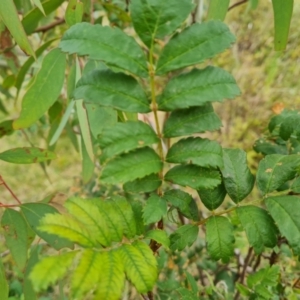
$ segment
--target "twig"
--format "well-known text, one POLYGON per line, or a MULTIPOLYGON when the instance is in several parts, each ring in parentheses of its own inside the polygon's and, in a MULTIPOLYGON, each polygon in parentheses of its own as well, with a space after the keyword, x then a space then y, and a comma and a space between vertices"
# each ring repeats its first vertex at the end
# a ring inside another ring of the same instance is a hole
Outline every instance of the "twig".
POLYGON ((240 5, 244 4, 248 2, 248 0, 242 0, 238 2, 229 7, 228 10, 229 11, 234 8, 240 5))
POLYGON ((20 205, 22 204, 20 200, 18 198, 6 183, 1 175, 0 176, 0 185, 2 185, 9 191, 12 196, 20 205))
POLYGON ((34 32, 41 32, 43 33, 55 27, 64 23, 66 21, 63 19, 58 19, 58 20, 50 24, 43 26, 40 27, 35 30, 34 32))

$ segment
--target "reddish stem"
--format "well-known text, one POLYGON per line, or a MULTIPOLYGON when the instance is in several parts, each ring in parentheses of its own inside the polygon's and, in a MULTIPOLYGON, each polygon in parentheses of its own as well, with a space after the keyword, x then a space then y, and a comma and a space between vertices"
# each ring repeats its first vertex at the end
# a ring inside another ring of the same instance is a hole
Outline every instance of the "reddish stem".
MULTIPOLYGON (((1 175, 0 176, 0 185, 3 185, 9 192, 12 196, 20 205, 22 204, 20 200, 18 198, 6 183, 1 175)), ((9 207, 10 206, 4 205, 2 204, 1 206, 9 207)))

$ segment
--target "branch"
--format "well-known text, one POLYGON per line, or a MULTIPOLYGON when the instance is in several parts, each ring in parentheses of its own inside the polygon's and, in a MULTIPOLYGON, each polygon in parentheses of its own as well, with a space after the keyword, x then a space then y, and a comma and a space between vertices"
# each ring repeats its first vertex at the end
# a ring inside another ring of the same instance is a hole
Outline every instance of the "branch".
POLYGON ((3 185, 9 192, 12 196, 20 205, 22 204, 20 200, 18 198, 6 183, 0 174, 0 185, 3 185))
POLYGON ((240 5, 244 4, 248 2, 248 0, 242 0, 238 2, 229 7, 228 10, 229 11, 234 8, 240 5))
POLYGON ((35 33, 40 32, 44 33, 45 32, 55 27, 64 23, 66 21, 63 19, 58 19, 58 20, 50 24, 43 26, 42 26, 38 28, 34 31, 35 33))

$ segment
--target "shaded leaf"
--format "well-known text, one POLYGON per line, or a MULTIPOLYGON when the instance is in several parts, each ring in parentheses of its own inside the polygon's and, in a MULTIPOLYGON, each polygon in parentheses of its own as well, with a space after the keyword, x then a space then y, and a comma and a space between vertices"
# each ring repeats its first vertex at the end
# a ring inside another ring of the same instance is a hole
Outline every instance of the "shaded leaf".
POLYGON ((24 52, 31 56, 35 57, 35 53, 32 48, 20 20, 14 3, 13 0, 1 0, 0 3, 0 16, 2 21, 8 29, 14 38, 16 42, 24 52))
POLYGON ((165 176, 165 180, 170 182, 184 186, 188 186, 197 189, 206 188, 211 188, 215 187, 221 183, 219 172, 215 170, 204 168, 194 165, 188 164, 190 165, 182 165, 176 166, 171 169, 167 172, 165 176))
POLYGON ((271 142, 264 139, 260 139, 256 141, 253 147, 253 148, 256 152, 261 153, 264 155, 275 154, 284 154, 284 155, 288 154, 288 150, 286 145, 280 145, 276 143, 271 142))
POLYGON ((131 181, 124 184, 123 187, 124 191, 134 193, 148 193, 154 191, 160 187, 162 183, 161 179, 159 178, 158 174, 151 174, 142 178, 131 181))
POLYGON ((201 200, 205 206, 207 208, 210 210, 214 210, 220 206, 223 202, 227 193, 224 184, 222 180, 221 184, 214 188, 210 189, 201 189, 197 191, 201 200))
POLYGON ((87 102, 115 108, 124 111, 146 113, 150 111, 150 104, 143 89, 133 77, 122 73, 115 73, 109 70, 102 71, 100 70, 95 70, 90 72, 82 77, 77 84, 74 93, 74 99, 83 99, 87 102))
POLYGON ((54 214, 59 212, 55 208, 47 204, 39 203, 28 203, 21 205, 21 210, 25 218, 32 229, 36 234, 48 243, 55 249, 58 250, 64 247, 72 248, 73 244, 69 240, 63 239, 53 234, 49 234, 41 231, 37 228, 40 224, 40 220, 47 214, 54 214))
POLYGON ((66 60, 65 54, 64 54, 58 49, 54 49, 48 53, 43 60, 41 69, 39 70, 33 83, 27 91, 22 100, 22 110, 19 118, 13 122, 13 127, 16 129, 24 128, 28 127, 34 123, 52 106, 59 96, 63 85, 65 72, 66 60))
POLYGON ((246 152, 240 149, 223 149, 224 168, 221 170, 224 184, 227 192, 231 199, 236 203, 241 201, 246 198, 253 188, 255 179, 251 173, 248 167, 247 162, 247 157, 246 152))
POLYGON ((140 121, 128 121, 124 123, 118 123, 114 126, 103 130, 102 134, 99 137, 99 142, 100 146, 103 150, 102 155, 102 159, 105 160, 123 152, 129 151, 139 147, 144 147, 158 142, 159 140, 156 134, 150 126, 140 121))
POLYGON ((146 147, 124 154, 123 154, 112 160, 107 163, 102 173, 101 179, 103 183, 118 184, 121 182, 126 182, 134 180, 140 178, 144 177, 152 173, 156 173, 160 171, 162 167, 162 163, 159 157, 153 149, 146 147))
POLYGON ((288 140, 291 136, 292 135, 296 135, 298 138, 300 135, 300 128, 299 130, 300 122, 300 117, 299 113, 297 114, 292 114, 291 116, 287 117, 285 117, 280 126, 279 134, 282 139, 284 140, 288 140))
POLYGON ((170 243, 170 242, 169 238, 167 234, 164 230, 157 229, 155 230, 151 230, 146 233, 145 238, 149 238, 156 241, 157 242, 167 248, 169 247, 170 243))
POLYGON ((227 12, 229 7, 230 1, 231 0, 210 0, 209 5, 208 13, 207 16, 207 20, 219 20, 224 21, 227 12))
POLYGON ((235 40, 235 38, 229 30, 229 28, 223 23, 219 21, 209 21, 201 24, 197 23, 187 28, 179 34, 174 36, 164 48, 157 64, 157 74, 162 74, 202 62, 206 59, 210 58, 230 47, 235 40))
POLYGON ((87 23, 80 23, 75 25, 66 31, 61 41, 59 46, 63 51, 71 54, 76 53, 79 55, 88 55, 91 59, 104 61, 107 65, 118 68, 125 71, 128 71, 138 76, 145 77, 148 75, 148 68, 147 68, 145 56, 142 50, 132 37, 130 37, 118 28, 104 27, 100 25, 94 25, 87 23))
POLYGON ((258 187, 264 195, 273 191, 277 189, 282 185, 289 180, 293 179, 296 175, 296 171, 300 164, 300 155, 287 155, 274 154, 266 156, 263 160, 261 160, 258 167, 257 176, 257 185, 258 187))
POLYGON ((265 200, 266 205, 268 210, 275 222, 281 234, 288 240, 289 244, 292 248, 295 256, 300 255, 300 220, 299 216, 300 208, 300 197, 294 196, 279 196, 277 197, 270 197, 265 200))
POLYGON ((134 285, 139 293, 145 293, 148 291, 152 290, 157 278, 157 263, 155 258, 150 248, 142 242, 138 241, 131 245, 123 244, 120 248, 121 255, 125 269, 125 272, 128 278, 134 285))
POLYGON ((296 193, 300 193, 300 177, 297 177, 294 181, 291 186, 291 190, 296 193))
POLYGON ((0 123, 0 138, 6 135, 10 135, 12 134, 14 130, 12 126, 13 122, 13 120, 6 120, 8 121, 4 121, 0 123))
POLYGON ((22 148, 17 148, 8 150, 4 152, 0 153, 0 160, 2 160, 8 162, 18 164, 29 164, 33 163, 42 162, 54 159, 56 158, 56 155, 52 152, 48 150, 38 148, 30 147, 24 147, 22 148))
POLYGON ((291 20, 292 16, 294 0, 272 0, 274 15, 275 38, 274 43, 276 52, 277 51, 281 51, 285 49, 287 43, 290 25, 291 20))
POLYGON ((39 263, 34 266, 30 274, 30 278, 33 284, 34 290, 39 291, 45 289, 51 284, 55 283, 59 279, 63 278, 77 253, 78 252, 74 251, 70 252, 56 256, 51 256, 43 258, 39 263))
POLYGON ((206 235, 207 249, 212 259, 217 260, 222 259, 222 263, 227 263, 233 254, 234 246, 234 241, 235 241, 233 233, 233 226, 226 217, 218 216, 210 216, 206 223, 206 235))
POLYGON ((206 139, 189 137, 189 138, 180 140, 172 146, 169 150, 167 154, 166 161, 173 163, 191 163, 195 165, 206 167, 223 167, 222 148, 217 142, 206 139))
POLYGON ((195 201, 191 195, 181 190, 177 189, 171 189, 173 190, 166 191, 163 196, 163 200, 164 199, 170 203, 175 207, 187 218, 192 220, 197 221, 199 220, 198 209, 197 205, 195 201))
POLYGON ((183 0, 179 2, 176 0, 163 1, 157 0, 132 0, 130 7, 131 15, 133 23, 135 30, 140 37, 146 45, 150 48, 151 44, 153 44, 154 40, 158 38, 163 38, 168 35, 174 32, 181 24, 186 19, 193 8, 192 0, 183 0))
POLYGON ((186 109, 176 110, 172 112, 170 116, 165 123, 163 131, 164 137, 174 137, 187 135, 209 131, 213 131, 218 129, 222 126, 221 122, 219 118, 215 113, 211 104, 209 104, 202 106, 198 107, 194 107, 186 109))
POLYGON ((152 194, 147 200, 146 204, 144 207, 143 212, 143 216, 144 222, 146 225, 152 223, 158 222, 159 220, 163 218, 164 214, 165 216, 167 212, 167 204, 165 200, 156 194, 152 194))
POLYGON ((216 67, 209 66, 204 69, 194 69, 188 73, 183 74, 173 78, 168 82, 162 94, 158 100, 158 108, 161 110, 171 111, 175 109, 187 108, 193 106, 200 106, 210 102, 222 102, 224 98, 231 99, 240 94, 240 91, 233 76, 226 71, 216 67))
POLYGON ((137 201, 131 201, 130 204, 133 212, 136 225, 136 233, 137 235, 141 235, 144 234, 145 228, 142 215, 143 213, 143 206, 141 202, 137 201))
POLYGON ((181 251, 185 248, 185 247, 190 246, 194 243, 197 238, 199 229, 197 225, 195 225, 187 224, 180 227, 173 233, 170 236, 170 249, 174 251, 176 250, 181 251))
POLYGON ((4 213, 1 220, 1 225, 4 230, 4 235, 7 246, 16 264, 20 270, 24 269, 27 262, 27 256, 29 236, 28 235, 26 222, 23 217, 19 212, 12 209, 7 208, 4 213))
POLYGON ((260 254, 264 251, 264 246, 272 248, 276 246, 277 242, 277 229, 272 219, 268 213, 262 208, 250 205, 246 205, 248 206, 237 207, 236 211, 239 219, 243 227, 246 232, 249 242, 254 249, 256 254, 260 254))

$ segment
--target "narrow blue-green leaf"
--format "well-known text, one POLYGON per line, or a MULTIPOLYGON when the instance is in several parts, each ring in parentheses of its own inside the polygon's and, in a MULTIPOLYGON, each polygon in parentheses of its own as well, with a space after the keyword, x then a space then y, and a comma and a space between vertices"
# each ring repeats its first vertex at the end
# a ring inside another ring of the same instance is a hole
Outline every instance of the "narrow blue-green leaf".
MULTIPOLYGON (((22 24, 24 28, 27 35, 29 35, 34 32, 34 31, 38 25, 41 19, 45 18, 44 17, 43 13, 41 12, 39 8, 35 7, 30 11, 26 14, 22 20, 22 24)), ((46 15, 48 15, 52 12, 56 10, 65 0, 47 0, 42 2, 43 8, 46 15)))
POLYGON ((0 15, 1 19, 10 32, 14 38, 16 42, 25 53, 34 57, 35 59, 35 53, 32 48, 20 20, 14 3, 13 0, 1 0, 0 3, 0 15))
POLYGON ((179 1, 175 0, 164 1, 158 0, 132 0, 130 6, 132 20, 135 30, 146 45, 150 48, 155 39, 164 37, 173 33, 186 19, 193 8, 193 4, 191 0, 183 0, 179 1))
POLYGON ((4 235, 7 246, 16 264, 20 270, 23 270, 27 262, 28 240, 29 238, 27 230, 27 226, 26 222, 23 217, 19 212, 12 209, 6 209, 2 217, 1 222, 1 226, 4 230, 4 235))
POLYGON ((224 184, 222 180, 222 183, 216 187, 211 189, 201 189, 197 191, 199 195, 200 199, 205 206, 207 208, 212 211, 219 207, 223 202, 227 193, 224 184))
POLYGON ((79 55, 87 55, 92 59, 104 61, 108 65, 112 67, 116 67, 122 70, 130 72, 138 76, 144 77, 148 77, 148 70, 145 55, 142 50, 133 38, 128 36, 118 28, 104 27, 100 25, 94 25, 86 23, 80 23, 75 25, 66 31, 59 46, 63 51, 71 54, 76 53, 79 55))
POLYGON ((231 199, 236 203, 241 201, 246 198, 253 188, 255 179, 251 173, 247 164, 247 157, 246 152, 240 149, 223 149, 224 168, 221 170, 224 184, 227 192, 231 199))
POLYGON ((16 129, 24 128, 28 127, 34 123, 52 106, 59 96, 63 85, 66 62, 66 56, 58 49, 52 49, 45 57, 42 63, 42 66, 37 75, 33 83, 27 91, 22 101, 22 110, 19 118, 14 122, 13 127, 16 129))
POLYGON ((168 248, 170 244, 170 241, 168 236, 166 232, 166 231, 158 229, 154 229, 156 230, 151 230, 146 233, 145 238, 151 239, 154 240, 165 247, 168 248))
POLYGON ((0 257, 0 299, 7 300, 8 300, 9 291, 9 287, 6 278, 5 271, 1 256, 0 257))
POLYGON ((277 242, 277 229, 275 225, 273 220, 267 212, 262 208, 250 205, 245 206, 237 207, 236 211, 239 219, 245 231, 246 231, 247 237, 256 254, 260 254, 264 251, 264 246, 272 248, 276 246, 277 242))
POLYGON ((234 251, 234 241, 235 241, 233 233, 233 227, 229 220, 225 217, 219 216, 211 216, 206 223, 206 239, 208 252, 213 260, 217 260, 222 259, 222 263, 227 263, 230 258, 234 254, 233 249, 234 251))
POLYGON ((124 184, 123 187, 124 191, 134 193, 148 193, 154 191, 160 187, 163 181, 159 178, 158 174, 151 174, 142 178, 131 181, 124 184))
POLYGON ((195 225, 188 224, 180 227, 173 233, 170 236, 170 249, 174 251, 176 250, 181 251, 186 247, 190 247, 196 240, 198 235, 199 229, 197 225, 195 225))
POLYGON ((102 71, 100 70, 94 70, 81 78, 77 84, 74 93, 75 99, 83 99, 88 103, 93 103, 118 109, 124 111, 145 113, 150 111, 150 104, 143 89, 133 77, 122 73, 115 73, 109 70, 102 71))
POLYGON ((207 104, 199 107, 194 107, 186 109, 175 110, 170 116, 165 123, 163 131, 164 137, 175 137, 182 136, 209 131, 213 131, 219 129, 222 125, 222 124, 219 118, 215 113, 211 104, 207 104))
POLYGON ((215 167, 223 168, 222 148, 217 142, 204 139, 197 137, 195 138, 191 137, 186 139, 181 139, 170 148, 167 154, 166 161, 172 163, 191 163, 195 165, 206 167, 215 167))
POLYGON ((166 191, 163 196, 163 200, 164 199, 170 203, 180 211, 185 217, 194 221, 198 221, 199 219, 198 207, 195 201, 191 195, 181 190, 177 189, 171 189, 173 190, 166 191))
POLYGON ((173 78, 169 81, 158 101, 158 106, 160 110, 172 111, 173 109, 186 108, 193 106, 200 106, 210 102, 221 102, 225 99, 231 99, 240 94, 240 91, 233 76, 226 71, 216 67, 209 66, 204 69, 194 69, 188 73, 183 74, 173 78))
POLYGON ((294 196, 279 196, 277 197, 270 197, 265 200, 266 205, 268 210, 275 222, 281 234, 287 239, 289 244, 292 248, 295 256, 300 256, 300 197, 294 196))
POLYGON ((300 155, 295 154, 291 155, 270 154, 272 155, 267 155, 264 159, 260 161, 258 168, 257 175, 257 185, 260 190, 264 195, 269 193, 277 189, 281 186, 286 182, 296 177, 297 169, 300 165, 300 155))
POLYGON ((146 204, 144 208, 143 216, 144 222, 146 225, 152 223, 158 222, 159 220, 163 218, 164 214, 165 216, 167 212, 167 203, 164 198, 162 198, 156 194, 152 194, 147 200, 146 204))
POLYGON ((207 20, 213 20, 211 19, 224 21, 230 2, 230 0, 210 0, 208 12, 207 16, 207 20))
POLYGON ((210 58, 230 47, 235 40, 235 38, 229 30, 229 28, 223 23, 219 21, 210 21, 200 24, 198 23, 191 26, 186 29, 179 34, 174 36, 164 48, 157 64, 157 74, 161 75, 162 74, 202 62, 206 59, 210 58))
POLYGON ((60 136, 63 130, 66 125, 71 114, 73 110, 75 105, 75 101, 73 99, 68 105, 66 110, 64 113, 63 117, 62 117, 60 122, 57 128, 57 129, 53 135, 50 141, 49 146, 51 146, 55 144, 60 136))
POLYGON ((105 160, 123 152, 129 151, 139 147, 144 147, 158 142, 159 140, 156 134, 151 127, 147 124, 140 121, 128 121, 124 123, 117 123, 115 126, 104 129, 102 133, 99 137, 99 142, 101 149, 103 149, 101 157, 105 160))
POLYGON ((32 229, 37 235, 46 241, 50 245, 55 249, 58 250, 65 247, 71 248, 73 247, 73 243, 65 239, 59 237, 55 235, 46 233, 41 231, 37 228, 40 224, 40 220, 47 214, 54 214, 59 212, 55 208, 47 204, 39 203, 28 203, 21 206, 21 210, 25 218, 32 229))
POLYGON ((176 166, 171 169, 167 172, 165 176, 165 180, 170 182, 174 184, 191 187, 195 189, 207 188, 211 188, 215 187, 221 183, 220 176, 219 172, 217 170, 209 169, 190 164, 188 165, 182 165, 176 166))
POLYGON ((140 178, 144 177, 152 173, 157 173, 162 169, 163 164, 159 157, 154 150, 148 147, 146 147, 124 154, 123 154, 112 160, 108 162, 105 166, 100 179, 103 183, 118 184, 122 182, 126 182, 134 180, 140 178))
POLYGON ((293 11, 294 0, 272 0, 274 15, 275 38, 274 43, 276 52, 277 51, 281 51, 285 49, 287 43, 290 25, 291 20, 293 11))
POLYGON ((56 157, 55 153, 51 152, 51 151, 39 148, 29 147, 24 147, 22 148, 16 148, 8 150, 4 152, 0 153, 0 160, 1 160, 12 163, 19 164, 28 164, 47 161, 50 160, 55 159, 56 157))

